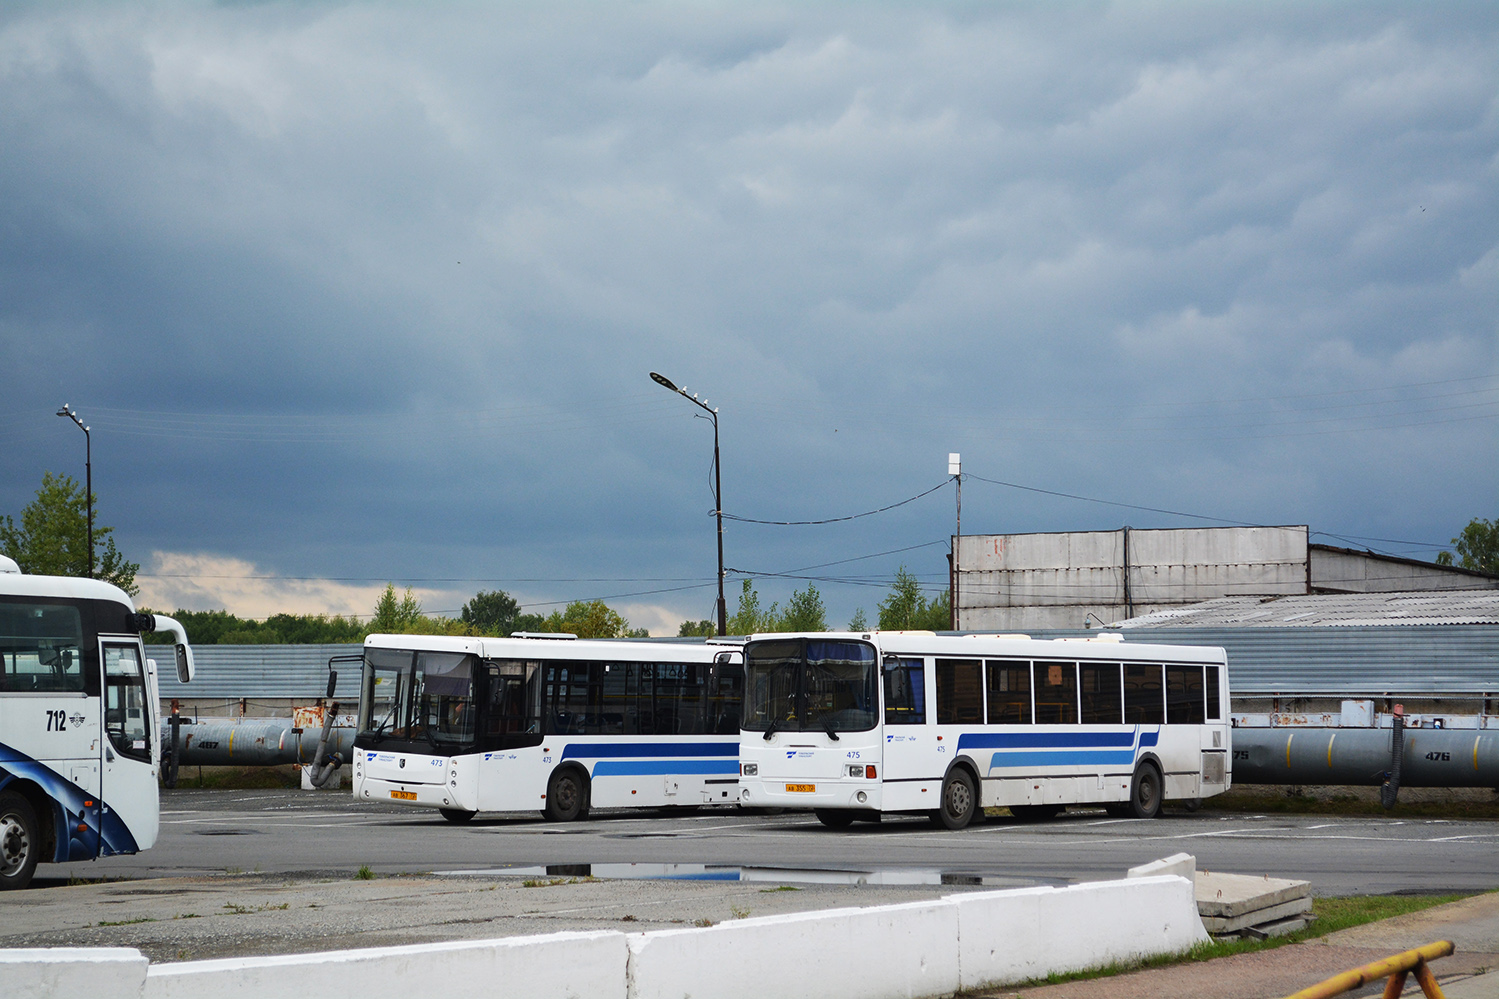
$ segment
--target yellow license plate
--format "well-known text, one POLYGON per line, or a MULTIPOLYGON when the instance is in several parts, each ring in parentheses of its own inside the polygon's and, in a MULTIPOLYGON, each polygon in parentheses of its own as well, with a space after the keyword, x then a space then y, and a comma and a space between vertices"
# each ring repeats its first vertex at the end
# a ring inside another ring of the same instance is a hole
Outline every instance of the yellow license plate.
POLYGON ((392 790, 390 796, 396 799, 413 801, 417 800, 418 796, 415 792, 392 790))
POLYGON ((815 793, 815 784, 794 784, 789 783, 784 786, 788 793, 815 793))

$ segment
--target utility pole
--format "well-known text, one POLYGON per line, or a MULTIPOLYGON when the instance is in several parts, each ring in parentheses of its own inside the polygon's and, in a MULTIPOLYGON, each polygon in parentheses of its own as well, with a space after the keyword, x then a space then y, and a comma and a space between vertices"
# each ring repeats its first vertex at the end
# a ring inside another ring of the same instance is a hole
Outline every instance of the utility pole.
POLYGON ((727 635, 727 617, 724 591, 723 518, 721 496, 721 473, 718 416, 718 410, 685 389, 677 387, 671 380, 656 372, 651 372, 650 377, 660 385, 683 396, 707 412, 712 422, 714 433, 714 455, 713 459, 714 477, 715 514, 717 522, 717 556, 718 560, 717 581, 717 632, 719 636, 727 635))
POLYGON ((956 531, 953 544, 953 566, 951 590, 951 616, 953 631, 961 630, 960 613, 960 583, 961 565, 959 557, 959 551, 961 535, 961 466, 960 453, 948 453, 948 474, 956 478, 956 531))
POLYGON ((86 441, 86 485, 87 537, 88 559, 88 578, 94 578, 93 512, 92 507, 93 496, 91 485, 91 444, 90 431, 76 412, 71 410, 69 404, 65 403, 63 407, 57 412, 56 416, 70 418, 84 432, 86 441))

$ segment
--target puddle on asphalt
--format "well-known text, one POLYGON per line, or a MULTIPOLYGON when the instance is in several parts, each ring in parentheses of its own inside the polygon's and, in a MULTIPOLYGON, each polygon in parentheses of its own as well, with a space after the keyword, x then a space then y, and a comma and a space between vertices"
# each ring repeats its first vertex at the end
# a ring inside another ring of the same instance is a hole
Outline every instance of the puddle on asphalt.
POLYGON ((885 868, 872 870, 810 869, 659 863, 602 863, 598 864, 561 864, 441 871, 433 873, 443 876, 588 877, 604 879, 637 879, 819 884, 889 886, 953 885, 1009 887, 1034 884, 1031 880, 1020 881, 1009 877, 988 877, 979 874, 930 868, 885 868))

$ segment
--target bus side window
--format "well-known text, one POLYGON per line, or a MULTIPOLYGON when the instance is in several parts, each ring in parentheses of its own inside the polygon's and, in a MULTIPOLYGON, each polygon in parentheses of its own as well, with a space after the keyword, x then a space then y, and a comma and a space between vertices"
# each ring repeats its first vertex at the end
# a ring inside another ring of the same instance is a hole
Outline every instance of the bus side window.
POLYGON ((1081 663, 1079 667, 1081 695, 1081 719, 1084 724, 1119 724, 1123 722, 1121 693, 1121 668, 1119 663, 1081 663))
POLYGON ((740 708, 743 697, 744 671, 742 664, 725 661, 714 663, 710 674, 709 693, 706 709, 705 730, 711 734, 737 734, 740 730, 740 708))
POLYGON ((940 724, 982 724, 984 720, 981 672, 982 664, 977 660, 936 659, 936 720, 940 724))
POLYGON ((926 723, 924 676, 924 660, 900 660, 896 665, 887 665, 884 671, 885 725, 922 724, 926 723))
POLYGON ((1124 698, 1125 720, 1126 724, 1161 724, 1165 721, 1162 680, 1162 666, 1157 664, 1126 664, 1124 668, 1124 698))
POLYGON ((990 724, 1031 724, 1031 705, 1030 666, 1028 661, 1007 662, 1003 661, 988 661, 988 715, 990 724))
POLYGON ((1221 720, 1220 692, 1219 681, 1219 666, 1214 666, 1205 666, 1206 680, 1205 690, 1206 694, 1206 720, 1221 720))
POLYGON ((1166 679, 1167 724, 1201 724, 1204 720, 1203 675, 1201 666, 1166 666, 1166 679))
POLYGON ((1075 724, 1077 720, 1077 675, 1075 662, 1054 662, 1038 661, 1034 663, 1035 685, 1035 711, 1037 724, 1075 724))

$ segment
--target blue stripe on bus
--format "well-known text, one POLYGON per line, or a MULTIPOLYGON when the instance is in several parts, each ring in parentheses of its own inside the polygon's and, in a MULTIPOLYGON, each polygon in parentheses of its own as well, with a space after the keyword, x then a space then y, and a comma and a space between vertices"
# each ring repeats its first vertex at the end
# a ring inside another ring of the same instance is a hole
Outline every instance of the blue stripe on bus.
POLYGON ((17 779, 35 781, 58 807, 50 810, 52 814, 37 814, 38 823, 53 820, 55 849, 51 861, 57 863, 139 852, 137 843, 124 821, 97 795, 86 791, 51 768, 8 745, 0 743, 0 789, 17 779))
POLYGON ((995 752, 991 757, 990 768, 1053 766, 1076 766, 1114 764, 1128 766, 1134 763, 1134 750, 1080 750, 1075 750, 995 752))
POLYGON ((657 760, 605 760, 596 764, 592 776, 632 776, 686 774, 738 774, 739 766, 737 757, 733 760, 685 760, 679 759, 657 760))
POLYGON ((1113 747, 1134 747, 1136 731, 1094 732, 1049 732, 1017 731, 1012 729, 1007 731, 965 733, 959 736, 958 752, 970 749, 1041 748, 1046 747, 1068 748, 1090 746, 1113 747))
POLYGON ((566 744, 560 759, 597 759, 638 757, 733 756, 736 760, 736 773, 739 748, 737 740, 732 742, 630 743, 604 743, 566 744))

